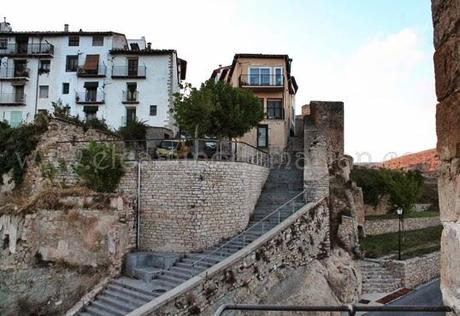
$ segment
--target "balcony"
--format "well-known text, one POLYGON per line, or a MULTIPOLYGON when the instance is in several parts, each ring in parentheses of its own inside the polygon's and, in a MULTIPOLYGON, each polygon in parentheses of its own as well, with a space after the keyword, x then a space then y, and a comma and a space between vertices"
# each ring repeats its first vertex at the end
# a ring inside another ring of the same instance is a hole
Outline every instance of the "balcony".
POLYGON ((284 76, 281 74, 276 75, 262 74, 252 75, 254 74, 242 74, 239 79, 239 83, 241 87, 257 88, 274 89, 284 89, 284 76))
POLYGON ((131 67, 127 66, 113 66, 112 69, 112 78, 117 79, 131 78, 144 79, 146 78, 146 66, 131 67))
POLYGON ((29 78, 30 72, 29 68, 24 68, 4 67, 0 67, 0 80, 28 80, 29 78))
POLYGON ((123 91, 123 96, 122 103, 125 104, 138 104, 139 102, 139 93, 136 89, 136 91, 131 91, 127 90, 129 91, 123 91))
POLYGON ((54 45, 47 43, 37 43, 33 44, 9 44, 0 46, 0 56, 29 56, 34 57, 32 56, 43 57, 52 57, 54 54, 54 45))
POLYGON ((21 105, 25 105, 26 97, 26 95, 22 93, 23 94, 17 93, 4 93, 0 94, 0 105, 5 105, 14 106, 21 105))
POLYGON ((105 96, 104 92, 96 90, 89 90, 85 91, 77 92, 76 93, 75 99, 77 104, 104 104, 105 100, 105 96))
POLYGON ((90 69, 84 66, 78 66, 77 71, 77 76, 80 77, 94 77, 92 78, 99 77, 105 77, 106 75, 106 71, 107 67, 105 65, 101 64, 102 65, 98 65, 96 68, 90 69))

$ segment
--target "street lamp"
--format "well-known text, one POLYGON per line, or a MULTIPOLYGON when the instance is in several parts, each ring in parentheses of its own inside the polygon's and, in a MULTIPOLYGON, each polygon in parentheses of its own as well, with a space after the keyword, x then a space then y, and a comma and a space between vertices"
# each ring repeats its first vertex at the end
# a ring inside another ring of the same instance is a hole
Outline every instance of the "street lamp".
POLYGON ((399 219, 399 226, 398 243, 398 260, 401 260, 401 244, 402 224, 403 210, 402 208, 398 208, 396 211, 397 214, 399 219))

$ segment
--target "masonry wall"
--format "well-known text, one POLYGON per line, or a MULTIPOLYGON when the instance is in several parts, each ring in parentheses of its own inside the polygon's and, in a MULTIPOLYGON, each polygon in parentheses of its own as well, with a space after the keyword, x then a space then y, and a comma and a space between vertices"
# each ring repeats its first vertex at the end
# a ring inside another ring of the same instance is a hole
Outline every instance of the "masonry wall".
MULTIPOLYGON (((269 172, 267 168, 247 163, 216 161, 185 161, 145 161, 141 163, 140 248, 144 250, 180 252, 192 251, 207 248, 241 231, 247 226, 250 216, 253 211, 269 172)), ((127 176, 126 180, 132 182, 135 176, 127 176)))
MULTIPOLYGON (((365 223, 365 231, 366 235, 376 235, 388 233, 394 233, 399 231, 399 219, 388 219, 386 220, 367 220, 365 223)), ((415 230, 420 229, 442 225, 438 217, 428 217, 426 218, 408 218, 404 219, 404 227, 405 231, 415 230)))
POLYGON ((433 253, 410 259, 403 261, 387 261, 382 265, 397 278, 401 280, 401 287, 405 287, 411 289, 413 289, 422 284, 424 284, 438 277, 440 273, 440 253, 438 252, 433 253))
MULTIPOLYGON (((206 272, 195 277, 173 290, 132 312, 129 316, 152 315, 160 316, 167 315, 212 315, 220 304, 231 302, 236 303, 265 303, 264 298, 271 302, 279 302, 283 298, 292 302, 296 299, 311 303, 322 302, 334 305, 339 303, 339 299, 327 292, 325 288, 329 288, 327 282, 320 283, 318 279, 329 276, 326 270, 318 271, 318 260, 326 258, 329 254, 329 247, 328 222, 329 212, 326 199, 315 205, 307 205, 282 223, 275 229, 255 241, 249 246, 216 265, 206 272), (305 278, 304 274, 316 276, 314 290, 310 284, 301 282, 299 278, 305 278), (286 275, 296 275, 295 280, 291 280, 289 285, 293 288, 287 288, 286 275)), ((349 285, 354 283, 357 272, 351 273, 346 278, 349 285)), ((341 273, 336 271, 336 277, 340 278, 341 273)), ((350 259, 345 253, 344 258, 350 259)), ((351 259, 347 263, 352 264, 351 259)))
MULTIPOLYGON (((74 185, 78 182, 78 178, 72 167, 77 161, 81 150, 89 145, 89 140, 97 141, 102 140, 114 140, 118 139, 114 135, 93 129, 84 130, 79 126, 60 119, 51 119, 48 125, 48 129, 41 137, 36 149, 28 159, 27 164, 27 169, 25 174, 24 181, 20 189, 27 194, 32 194, 37 192, 47 185, 50 180, 62 186, 70 186, 74 185), (56 171, 55 179, 47 179, 43 177, 43 170, 48 167, 53 167, 56 171)), ((111 144, 121 144, 118 142, 111 144)))
POLYGON ((445 303, 455 307, 456 311, 460 313, 460 267, 458 259, 460 254, 460 125, 460 0, 432 0, 432 10, 434 30, 434 45, 436 51, 434 55, 436 91, 438 102, 436 112, 436 126, 438 139, 437 148, 441 161, 441 167, 439 181, 439 199, 441 218, 444 228, 441 241, 441 288, 445 303))
POLYGON ((135 247, 134 210, 129 200, 114 194, 85 194, 84 196, 64 195, 57 192, 52 194, 57 198, 48 197, 40 203, 53 203, 52 208, 46 209, 33 207, 25 214, 3 214, 0 219, 0 315, 27 315, 31 314, 44 315, 62 315, 88 291, 106 277, 118 275, 121 270, 124 255, 135 247))

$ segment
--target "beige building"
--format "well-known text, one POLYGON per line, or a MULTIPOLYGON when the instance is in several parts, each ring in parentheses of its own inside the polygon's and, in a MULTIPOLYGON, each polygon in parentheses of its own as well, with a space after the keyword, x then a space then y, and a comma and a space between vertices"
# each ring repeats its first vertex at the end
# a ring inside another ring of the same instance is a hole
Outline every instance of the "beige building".
POLYGON ((248 54, 236 54, 231 65, 225 67, 221 67, 213 71, 211 79, 228 81, 232 86, 246 88, 254 92, 260 99, 264 106, 265 118, 259 123, 257 127, 245 134, 240 140, 249 144, 269 151, 272 153, 282 152, 287 146, 288 136, 294 133, 295 121, 295 97, 298 87, 294 77, 291 74, 291 60, 288 55, 248 54))

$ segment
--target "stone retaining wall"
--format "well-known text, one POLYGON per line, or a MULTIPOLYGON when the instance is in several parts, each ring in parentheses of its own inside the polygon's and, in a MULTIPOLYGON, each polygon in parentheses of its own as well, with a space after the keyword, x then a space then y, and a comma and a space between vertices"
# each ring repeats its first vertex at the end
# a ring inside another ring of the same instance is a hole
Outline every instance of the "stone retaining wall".
MULTIPOLYGON (((379 235, 381 234, 399 232, 399 219, 386 219, 384 220, 367 220, 365 223, 365 235, 379 235)), ((404 230, 408 231, 421 229, 431 227, 439 226, 441 223, 439 217, 428 217, 424 218, 408 218, 404 219, 404 230)))
MULTIPOLYGON (((263 296, 268 294, 269 288, 278 284, 281 280, 275 282, 276 276, 281 277, 285 271, 291 271, 298 274, 301 269, 308 269, 309 265, 317 259, 322 259, 328 256, 330 247, 328 230, 329 222, 329 212, 326 199, 316 204, 308 204, 296 213, 272 230, 259 238, 247 247, 204 272, 129 314, 129 316, 154 315, 158 316, 169 315, 211 315, 219 305, 225 302, 242 303, 261 303, 263 296), (257 286, 262 288, 256 291, 257 286)), ((318 297, 323 284, 316 280, 309 280, 315 283, 315 290, 311 292, 310 297, 304 297, 304 303, 313 297, 318 301, 331 304, 338 304, 338 299, 334 302, 329 301, 324 297, 318 297)), ((270 302, 279 301, 281 296, 290 296, 292 300, 300 293, 296 289, 296 295, 288 295, 281 290, 270 302)), ((346 282, 353 283, 351 270, 346 282)), ((301 288, 308 288, 311 284, 305 285, 297 284, 301 288)), ((335 277, 341 278, 338 271, 335 277)))
MULTIPOLYGON (((211 247, 222 239, 230 237, 243 230, 247 225, 269 173, 268 168, 246 163, 218 161, 143 161, 141 165, 140 224, 140 248, 144 250, 178 252, 187 252, 211 247)), ((126 175, 125 180, 129 183, 133 182, 135 176, 126 175)), ((134 187, 122 183, 121 187, 134 187)))
POLYGON ((420 285, 439 277, 440 273, 440 253, 438 252, 433 253, 403 261, 389 261, 384 264, 395 276, 400 278, 402 287, 405 287, 411 289, 415 288, 420 285))

